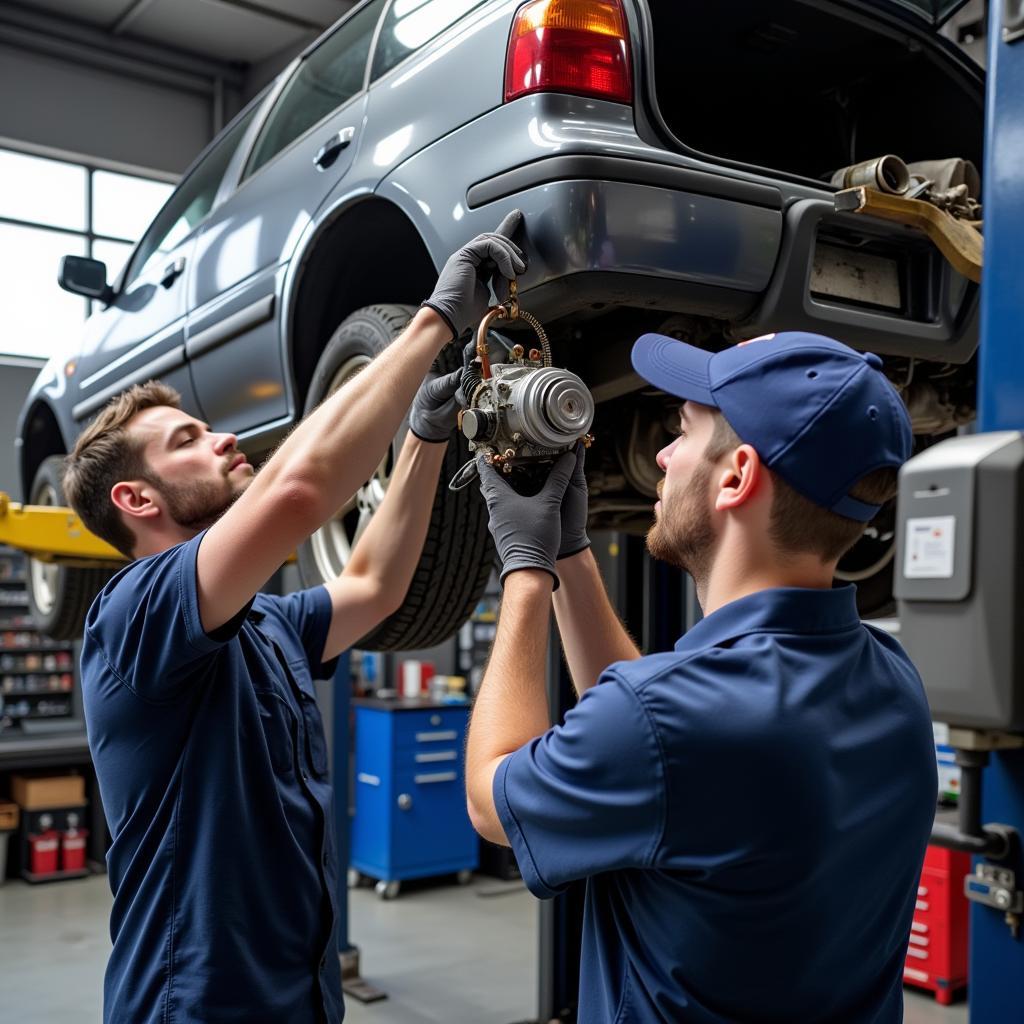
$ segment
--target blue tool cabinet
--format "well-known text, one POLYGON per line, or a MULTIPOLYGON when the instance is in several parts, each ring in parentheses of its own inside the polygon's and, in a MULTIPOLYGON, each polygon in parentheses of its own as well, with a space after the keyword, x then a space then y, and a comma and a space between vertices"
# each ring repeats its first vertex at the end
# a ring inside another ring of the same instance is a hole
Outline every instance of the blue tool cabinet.
POLYGON ((353 870, 379 880, 376 891, 387 899, 397 895, 402 880, 455 873, 465 882, 478 862, 479 841, 470 823, 465 803, 464 750, 469 707, 438 704, 429 700, 387 700, 364 698, 355 700, 355 817, 352 823, 350 865, 353 870))

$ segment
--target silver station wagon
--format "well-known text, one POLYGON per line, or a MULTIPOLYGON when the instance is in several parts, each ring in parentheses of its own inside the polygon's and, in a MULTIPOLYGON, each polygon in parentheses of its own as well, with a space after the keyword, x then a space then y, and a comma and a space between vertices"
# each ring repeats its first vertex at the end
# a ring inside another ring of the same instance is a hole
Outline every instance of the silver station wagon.
MULTIPOLYGON (((880 354, 908 405, 922 446, 971 418, 979 293, 919 231, 835 209, 836 171, 889 153, 911 163, 961 158, 981 166, 984 74, 936 29, 959 4, 932 0, 504 0, 364 0, 300 56, 200 155, 144 235, 117 281, 96 261, 70 257, 62 264, 61 285, 100 300, 76 349, 45 366, 23 409, 17 441, 25 496, 36 503, 60 503, 59 464, 81 429, 109 398, 131 383, 159 377, 181 391, 186 409, 229 432, 257 463, 301 417, 390 343, 425 296, 449 253, 517 207, 524 211, 530 268, 519 283, 522 305, 546 325, 556 363, 581 375, 595 395, 595 443, 587 457, 593 528, 641 532, 648 527, 671 405, 632 374, 628 354, 633 338, 654 329, 715 349, 773 330, 808 328, 880 354)), ((424 648, 450 636, 473 610, 493 559, 477 489, 449 492, 447 481, 466 458, 465 439, 453 435, 424 553, 403 608, 360 643, 370 649, 424 648)), ((392 454, 352 500, 298 552, 302 575, 309 585, 339 573, 388 485, 392 454)), ((75 635, 104 571, 36 564, 30 577, 34 612, 52 635, 75 635)), ((891 603, 892 510, 885 509, 840 567, 841 578, 858 581, 862 615, 882 614, 891 603)))

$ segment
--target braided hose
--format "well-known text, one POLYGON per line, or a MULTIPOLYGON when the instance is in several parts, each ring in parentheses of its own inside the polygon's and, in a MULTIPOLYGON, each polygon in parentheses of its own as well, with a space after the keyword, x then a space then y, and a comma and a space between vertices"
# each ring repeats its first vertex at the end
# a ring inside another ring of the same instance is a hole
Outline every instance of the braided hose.
POLYGON ((544 358, 544 367, 552 367, 552 357, 549 340, 543 327, 536 317, 521 309, 518 312, 519 319, 525 320, 535 331, 541 344, 544 358))

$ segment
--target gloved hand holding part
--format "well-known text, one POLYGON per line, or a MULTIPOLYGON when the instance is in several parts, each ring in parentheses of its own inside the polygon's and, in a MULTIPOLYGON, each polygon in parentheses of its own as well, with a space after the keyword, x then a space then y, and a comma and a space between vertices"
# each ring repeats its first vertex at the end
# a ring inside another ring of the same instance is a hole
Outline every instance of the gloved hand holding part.
POLYGON ((558 588, 558 578, 554 566, 561 544, 561 509, 563 498, 576 464, 576 452, 569 451, 562 454, 555 462, 542 488, 534 495, 523 495, 514 490, 505 475, 480 455, 477 460, 480 485, 489 513, 489 526, 502 566, 500 577, 502 584, 510 573, 526 569, 536 569, 548 572, 554 580, 554 589, 558 588))
POLYGON ((463 367, 444 375, 433 366, 415 396, 409 415, 409 427, 413 434, 421 440, 431 443, 446 443, 457 424, 458 406, 456 397, 463 375, 463 367))
POLYGON ((491 306, 490 280, 496 276, 508 281, 526 272, 528 261, 522 250, 509 239, 522 224, 522 211, 514 210, 503 219, 496 231, 479 235, 451 256, 442 270, 432 295, 422 304, 430 307, 444 319, 453 332, 453 339, 479 324, 491 306))
POLYGON ((557 558, 560 560, 582 552, 591 546, 591 541, 587 533, 588 507, 588 490, 584 472, 586 447, 582 442, 578 442, 575 449, 575 462, 561 506, 561 539, 557 558))

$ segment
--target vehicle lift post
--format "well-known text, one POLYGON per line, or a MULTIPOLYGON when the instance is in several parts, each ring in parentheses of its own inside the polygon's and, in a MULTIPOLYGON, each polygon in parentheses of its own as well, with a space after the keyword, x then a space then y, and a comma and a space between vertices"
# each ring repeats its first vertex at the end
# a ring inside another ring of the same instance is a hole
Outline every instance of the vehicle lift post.
MULTIPOLYGON (((981 338, 978 381, 978 429, 982 432, 1024 429, 1024 293, 1020 281, 1020 257, 1024 228, 1024 4, 1019 0, 1002 0, 990 4, 989 21, 984 182, 985 260, 982 281, 981 338)), ((1024 935, 1014 935, 1001 914, 979 903, 971 903, 968 1006, 971 1024, 991 1024, 1024 1019, 1024 935)), ((1024 835, 1024 750, 993 751, 982 773, 981 797, 985 819, 1008 824, 1024 835)), ((1021 871, 1019 851, 1015 866, 1019 880, 1021 871)))

